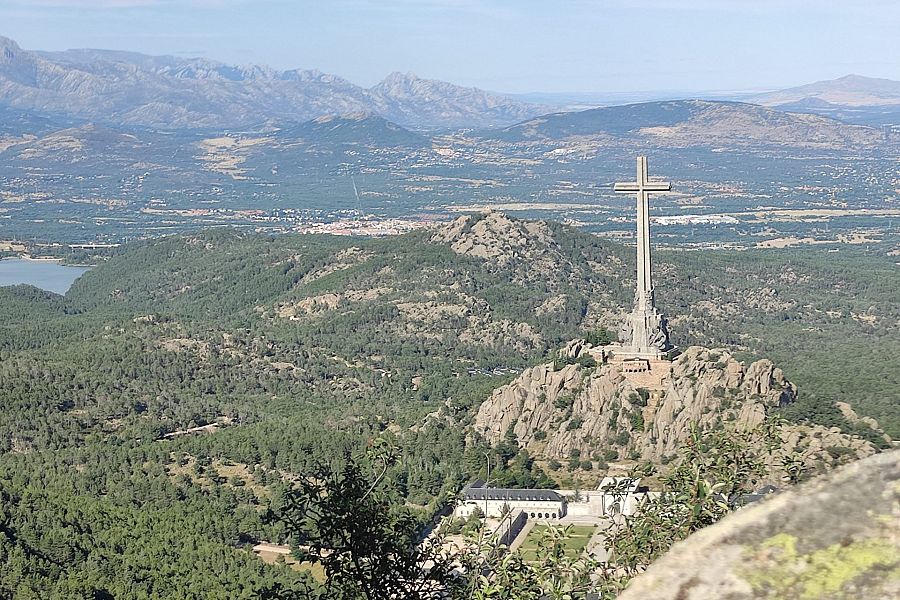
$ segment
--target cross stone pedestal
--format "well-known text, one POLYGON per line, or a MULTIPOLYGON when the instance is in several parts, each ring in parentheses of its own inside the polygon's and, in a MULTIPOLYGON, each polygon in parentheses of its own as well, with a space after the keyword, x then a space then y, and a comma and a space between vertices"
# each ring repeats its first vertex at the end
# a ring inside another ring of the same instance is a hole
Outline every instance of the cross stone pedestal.
POLYGON ((669 357, 671 353, 658 355, 651 353, 636 353, 630 348, 617 343, 589 348, 588 353, 599 363, 612 365, 618 369, 626 379, 636 387, 659 391, 664 389, 671 373, 673 364, 669 357))

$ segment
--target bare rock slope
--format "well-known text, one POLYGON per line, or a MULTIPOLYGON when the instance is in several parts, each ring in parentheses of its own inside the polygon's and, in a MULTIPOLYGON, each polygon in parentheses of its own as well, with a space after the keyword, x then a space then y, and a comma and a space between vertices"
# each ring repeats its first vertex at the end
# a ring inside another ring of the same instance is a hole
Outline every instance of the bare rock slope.
MULTIPOLYGON (((520 444, 539 457, 565 459, 576 453, 583 457, 598 457, 614 449, 622 459, 629 456, 658 463, 674 455, 688 439, 693 427, 706 430, 726 425, 738 428, 749 428, 762 423, 774 408, 793 402, 797 396, 797 389, 771 361, 763 359, 746 366, 724 351, 691 346, 673 362, 671 375, 660 389, 644 389, 629 381, 616 363, 587 368, 576 363, 558 367, 553 362, 528 368, 513 382, 496 390, 480 407, 475 422, 475 429, 491 442, 499 442, 511 428, 520 444)), ((786 449, 797 452, 813 467, 831 461, 830 449, 842 448, 837 454, 854 458, 868 456, 876 451, 868 441, 819 426, 785 425, 780 433, 786 449)), ((570 346, 567 354, 577 356, 579 348, 570 346)))

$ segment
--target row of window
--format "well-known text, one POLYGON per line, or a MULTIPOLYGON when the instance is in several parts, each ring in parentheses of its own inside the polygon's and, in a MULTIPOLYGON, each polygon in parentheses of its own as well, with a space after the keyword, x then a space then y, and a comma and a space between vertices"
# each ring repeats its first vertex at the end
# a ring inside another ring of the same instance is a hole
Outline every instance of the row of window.
POLYGON ((553 513, 531 512, 530 515, 531 518, 537 518, 539 519, 548 518, 557 519, 557 513, 553 513))
POLYGON ((489 495, 485 498, 484 496, 477 496, 473 495, 467 497, 466 500, 471 501, 498 500, 511 501, 511 502, 520 501, 539 501, 543 502, 554 501, 558 501, 557 499, 553 498, 533 496, 521 497, 516 497, 504 495, 489 495))

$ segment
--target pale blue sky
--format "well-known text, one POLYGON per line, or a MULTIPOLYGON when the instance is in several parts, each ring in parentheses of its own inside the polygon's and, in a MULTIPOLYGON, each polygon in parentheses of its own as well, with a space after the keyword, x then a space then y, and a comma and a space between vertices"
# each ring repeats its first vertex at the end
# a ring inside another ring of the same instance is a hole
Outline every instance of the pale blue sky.
POLYGON ((411 71, 421 76, 506 92, 592 92, 746 90, 771 89, 837 77, 850 73, 900 80, 900 0, 315 0, 0 0, 0 34, 16 39, 24 48, 51 50, 86 47, 120 49, 147 53, 201 56, 233 64, 260 63, 279 68, 318 68, 366 86, 374 84, 391 71, 411 71))

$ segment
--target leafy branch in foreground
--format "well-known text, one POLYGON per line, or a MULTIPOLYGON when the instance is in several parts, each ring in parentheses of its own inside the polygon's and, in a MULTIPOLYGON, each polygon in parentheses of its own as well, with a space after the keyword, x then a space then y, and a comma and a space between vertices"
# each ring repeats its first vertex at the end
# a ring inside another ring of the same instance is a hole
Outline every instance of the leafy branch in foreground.
POLYGON ((520 552, 509 552, 479 531, 477 539, 461 550, 455 557, 465 575, 457 579, 455 588, 449 597, 455 600, 574 600, 589 597, 594 586, 593 577, 599 565, 589 554, 572 555, 566 551, 566 541, 570 533, 570 527, 548 527, 542 532, 534 560, 527 561, 520 552))
POLYGON ((438 597, 434 592, 450 577, 451 563, 439 556, 438 539, 421 540, 422 522, 403 504, 386 473, 396 459, 396 449, 378 441, 361 461, 348 454, 340 468, 321 466, 283 495, 273 515, 285 525, 291 534, 295 559, 321 564, 327 578, 323 593, 327 598, 380 600, 391 598, 425 599, 438 597))
MULTIPOLYGON (((674 544, 700 529, 716 522, 739 507, 769 469, 780 443, 777 423, 772 422, 747 430, 718 430, 701 434, 695 429, 681 452, 676 465, 663 479, 663 491, 644 500, 635 514, 617 517, 607 533, 608 549, 611 559, 603 576, 622 589, 631 578, 639 574, 674 544)), ((620 494, 632 484, 630 479, 608 487, 609 493, 620 494)), ((782 462, 789 461, 791 457, 783 457, 782 462)))

